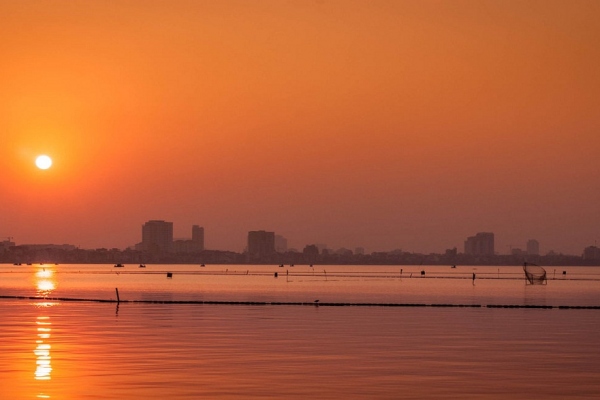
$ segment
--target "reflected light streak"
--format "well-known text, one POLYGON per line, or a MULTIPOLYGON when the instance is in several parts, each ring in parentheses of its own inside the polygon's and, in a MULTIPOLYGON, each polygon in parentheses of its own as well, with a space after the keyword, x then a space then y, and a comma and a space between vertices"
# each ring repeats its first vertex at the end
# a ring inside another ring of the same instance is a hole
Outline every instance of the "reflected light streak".
POLYGON ((39 280, 37 286, 38 292, 40 292, 44 294, 45 295, 50 294, 55 288, 55 286, 53 282, 48 280, 39 280))
POLYGON ((52 368, 51 365, 51 345, 45 341, 51 338, 51 323, 48 316, 41 316, 37 318, 36 324, 38 325, 37 330, 38 334, 37 335, 39 339, 35 341, 37 343, 34 353, 36 356, 36 361, 35 380, 50 380, 52 368))
POLYGON ((35 282, 37 291, 37 295, 41 297, 46 297, 50 295, 52 291, 56 290, 56 282, 54 278, 54 271, 50 268, 43 268, 36 271, 35 274, 36 279, 35 282))
POLYGON ((53 271, 51 270, 41 269, 43 270, 38 270, 35 275, 39 278, 49 278, 53 275, 53 271))

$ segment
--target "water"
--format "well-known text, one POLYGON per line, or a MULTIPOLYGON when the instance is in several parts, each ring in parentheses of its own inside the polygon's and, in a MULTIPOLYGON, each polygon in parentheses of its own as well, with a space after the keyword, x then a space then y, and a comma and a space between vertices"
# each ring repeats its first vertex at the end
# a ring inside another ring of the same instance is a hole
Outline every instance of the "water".
POLYGON ((300 302, 311 305, 292 305, 108 303, 0 298, 0 399, 52 398, 57 399, 195 399, 200 398, 289 399, 312 398, 405 399, 440 398, 473 399, 533 399, 598 398, 600 391, 599 309, 562 309, 557 306, 600 306, 600 268, 561 267, 545 286, 525 285, 520 268, 506 267, 447 267, 285 266, 159 266, 114 268, 110 266, 20 266, 0 265, 0 295, 115 299, 117 286, 122 300, 276 302, 300 302), (316 299, 321 303, 479 304, 484 307, 448 307, 315 306, 316 299), (487 308, 491 304, 555 306, 551 309, 487 308), (166 272, 173 272, 173 279, 166 278, 166 272))

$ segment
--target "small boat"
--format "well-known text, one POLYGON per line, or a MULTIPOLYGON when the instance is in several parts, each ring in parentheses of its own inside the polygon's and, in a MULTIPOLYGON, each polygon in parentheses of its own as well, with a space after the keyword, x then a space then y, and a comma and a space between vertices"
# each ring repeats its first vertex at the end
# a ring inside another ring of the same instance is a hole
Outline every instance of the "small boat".
POLYGON ((119 263, 117 264, 115 264, 114 267, 117 268, 123 268, 124 266, 123 264, 119 263))
POLYGON ((201 264, 200 267, 205 267, 205 264, 201 264))
POLYGON ((139 268, 146 268, 146 265, 145 264, 141 264, 140 263, 139 268))

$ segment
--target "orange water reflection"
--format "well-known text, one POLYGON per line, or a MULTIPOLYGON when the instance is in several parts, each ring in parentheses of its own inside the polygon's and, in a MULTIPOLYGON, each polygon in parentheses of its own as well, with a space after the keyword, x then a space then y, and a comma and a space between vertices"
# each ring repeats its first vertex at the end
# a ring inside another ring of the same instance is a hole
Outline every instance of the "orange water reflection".
POLYGON ((54 277, 54 271, 50 268, 45 268, 39 267, 42 268, 35 272, 35 284, 37 291, 37 295, 42 297, 46 297, 52 293, 56 288, 56 281, 54 277))
POLYGON ((50 380, 52 368, 51 365, 51 344, 49 343, 51 335, 51 324, 49 316, 39 316, 36 321, 37 327, 37 335, 36 346, 34 353, 36 356, 36 361, 35 380, 50 380))
MULTIPOLYGON (((40 314, 36 319, 37 336, 35 341, 36 345, 34 351, 36 358, 36 365, 34 375, 35 381, 47 381, 51 380, 52 366, 52 360, 51 349, 52 351, 51 338, 52 326, 48 312, 48 308, 56 304, 52 302, 41 302, 36 304, 37 308, 40 310, 40 314)), ((56 288, 56 282, 54 276, 54 270, 51 268, 40 267, 35 274, 35 284, 37 296, 44 297, 48 297, 56 288)), ((37 394, 37 398, 51 398, 48 394, 42 392, 37 394)))

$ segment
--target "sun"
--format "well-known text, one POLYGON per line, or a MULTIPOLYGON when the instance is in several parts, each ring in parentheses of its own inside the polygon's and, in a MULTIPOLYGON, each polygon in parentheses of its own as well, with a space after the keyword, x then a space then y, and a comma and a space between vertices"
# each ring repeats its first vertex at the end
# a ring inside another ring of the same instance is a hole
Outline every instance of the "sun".
POLYGON ((35 162, 36 166, 40 169, 45 170, 51 167, 52 165, 52 160, 49 156, 45 155, 41 155, 36 158, 35 162))

